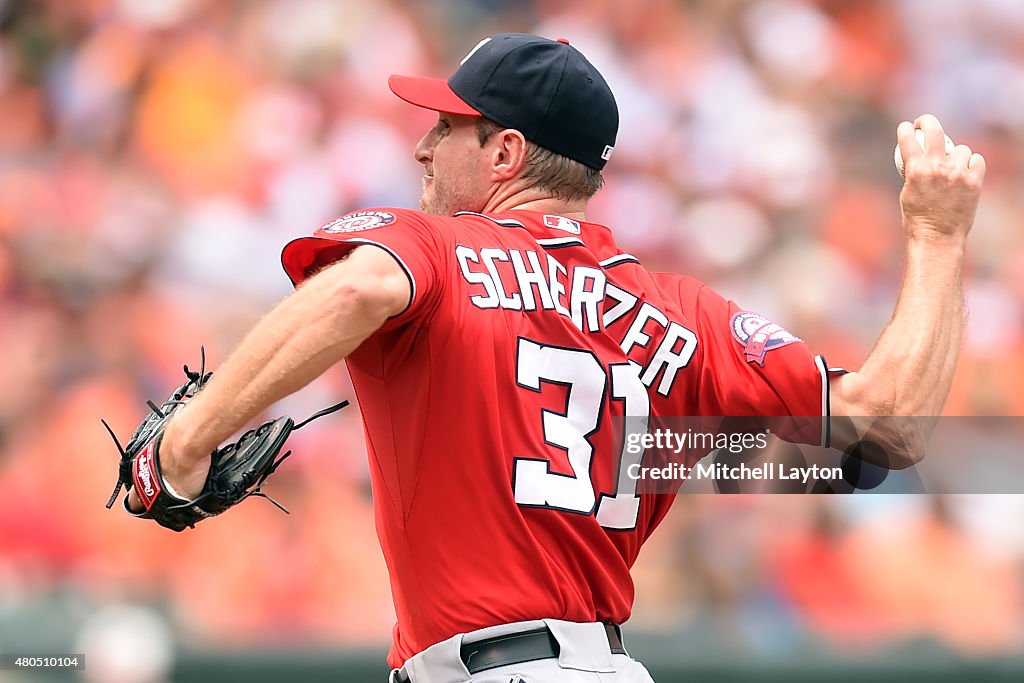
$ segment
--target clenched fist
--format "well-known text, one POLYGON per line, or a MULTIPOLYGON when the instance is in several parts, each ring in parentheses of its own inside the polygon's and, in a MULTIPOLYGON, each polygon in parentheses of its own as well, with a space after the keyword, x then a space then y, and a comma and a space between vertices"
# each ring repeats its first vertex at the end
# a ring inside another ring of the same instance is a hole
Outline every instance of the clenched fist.
POLYGON ((956 145, 950 154, 946 153, 945 136, 942 126, 935 116, 925 113, 913 123, 902 121, 897 130, 898 142, 905 166, 905 183, 900 196, 904 225, 909 238, 951 238, 961 241, 965 239, 973 223, 986 170, 984 158, 965 145, 956 145), (916 136, 917 128, 924 132, 923 150, 916 136))

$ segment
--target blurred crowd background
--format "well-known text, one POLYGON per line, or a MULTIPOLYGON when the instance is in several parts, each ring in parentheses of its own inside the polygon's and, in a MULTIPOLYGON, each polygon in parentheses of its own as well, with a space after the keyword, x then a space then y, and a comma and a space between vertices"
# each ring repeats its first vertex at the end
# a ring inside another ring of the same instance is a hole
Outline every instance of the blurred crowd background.
MULTIPOLYGON (((202 343, 214 368, 261 313, 290 289, 277 257, 284 243, 347 211, 374 205, 417 206, 421 173, 411 149, 434 117, 394 98, 385 85, 390 72, 446 76, 481 37, 506 30, 568 38, 602 70, 618 98, 622 121, 616 152, 588 218, 614 227, 622 245, 653 269, 689 272, 803 337, 833 365, 857 368, 892 312, 901 272, 900 180, 892 165, 896 125, 925 112, 935 113, 953 138, 986 155, 989 173, 966 264, 970 325, 947 414, 1021 415, 1024 401, 1024 3, 1014 0, 444 0, 78 0, 0 1, 0 634, 22 634, 27 623, 65 624, 86 639, 113 610, 144 609, 133 632, 189 648, 383 647, 393 623, 387 578, 374 533, 361 428, 355 409, 295 435, 295 455, 268 488, 293 514, 256 502, 180 536, 102 508, 114 484, 116 452, 99 418, 127 437, 150 399, 158 401, 182 381, 181 363, 197 366, 202 343)), ((630 630, 670 636, 681 655, 704 646, 782 660, 812 644, 844 656, 865 657, 923 638, 968 658, 1022 653, 1024 537, 1018 496, 922 496, 682 497, 637 566, 638 602, 630 630)), ((299 416, 352 394, 341 367, 284 406, 299 416)))

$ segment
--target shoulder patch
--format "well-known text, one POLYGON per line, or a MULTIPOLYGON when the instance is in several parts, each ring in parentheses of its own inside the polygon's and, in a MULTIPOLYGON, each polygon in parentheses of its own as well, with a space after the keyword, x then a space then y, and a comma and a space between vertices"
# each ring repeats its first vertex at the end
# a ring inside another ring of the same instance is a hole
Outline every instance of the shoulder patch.
POLYGON ((730 321, 731 332, 734 339, 743 346, 746 360, 763 365, 767 352, 803 340, 791 334, 779 325, 768 320, 762 316, 752 312, 741 311, 733 315, 730 321))
POLYGON ((393 214, 381 211, 358 211, 334 220, 320 227, 318 231, 332 233, 355 232, 378 228, 392 223, 397 219, 393 214))

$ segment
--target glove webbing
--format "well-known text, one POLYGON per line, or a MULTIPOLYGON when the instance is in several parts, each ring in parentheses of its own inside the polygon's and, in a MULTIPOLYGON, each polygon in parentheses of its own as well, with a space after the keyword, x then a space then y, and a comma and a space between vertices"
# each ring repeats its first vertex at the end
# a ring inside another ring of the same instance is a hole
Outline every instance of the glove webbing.
MULTIPOLYGON (((112 429, 106 421, 101 419, 102 424, 110 435, 121 457, 119 468, 119 477, 113 492, 106 505, 107 510, 111 508, 122 488, 126 487, 129 491, 132 487, 131 464, 131 457, 122 446, 112 429)), ((182 366, 188 382, 179 390, 183 398, 189 391, 193 384, 197 385, 197 390, 203 387, 213 374, 205 372, 205 346, 201 345, 200 349, 201 361, 200 369, 198 373, 191 371, 186 363, 182 366)), ((155 414, 161 418, 167 417, 161 409, 151 400, 147 400, 147 403, 155 414)), ((183 404, 183 400, 168 400, 163 406, 176 407, 183 404)))
MULTIPOLYGON (((287 514, 291 514, 284 506, 267 494, 262 491, 262 486, 270 475, 274 473, 280 464, 291 455, 292 451, 288 450, 271 464, 256 482, 255 486, 238 499, 238 503, 253 495, 264 498, 287 514)), ((267 423, 257 428, 246 431, 239 439, 225 447, 220 453, 226 454, 235 449, 241 449, 247 439, 259 437, 272 427, 273 423, 267 423)), ((293 432, 319 418, 335 412, 349 405, 349 401, 345 400, 339 403, 316 412, 306 419, 292 427, 288 432, 293 432)), ((216 492, 209 490, 202 493, 193 500, 176 505, 166 507, 170 510, 184 508, 199 504, 216 492)))

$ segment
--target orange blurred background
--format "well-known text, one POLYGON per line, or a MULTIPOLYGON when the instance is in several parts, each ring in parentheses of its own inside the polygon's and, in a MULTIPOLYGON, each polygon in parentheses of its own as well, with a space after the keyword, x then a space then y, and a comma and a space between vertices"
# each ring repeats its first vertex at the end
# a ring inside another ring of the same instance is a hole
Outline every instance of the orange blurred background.
MULTIPOLYGON (((344 212, 371 205, 416 206, 420 173, 411 149, 433 117, 392 97, 385 79, 392 72, 446 76, 481 36, 506 30, 567 37, 602 70, 619 100, 622 120, 616 153, 588 216, 615 229, 622 245, 651 268, 695 274, 743 305, 783 323, 835 366, 857 368, 892 312, 901 271, 900 180, 891 161, 897 123, 925 112, 936 113, 952 137, 987 156, 989 173, 967 260, 968 333, 947 415, 1022 415, 1024 393, 1024 4, 1010 0, 642 0, 451 0, 429 3, 406 0, 104 0, 0 2, 0 633, 13 631, 57 595, 70 596, 65 623, 73 631, 106 604, 148 604, 184 647, 383 646, 393 621, 386 572, 376 544, 359 415, 354 409, 295 434, 294 456, 267 487, 293 514, 256 501, 187 533, 177 535, 102 508, 115 480, 117 455, 99 420, 128 437, 150 398, 159 402, 181 380, 181 363, 197 364, 201 343, 215 368, 259 315, 290 289, 278 260, 280 246, 344 212)), ((857 656, 925 637, 968 657, 1022 652, 1024 553, 1020 496, 827 497, 684 497, 641 557, 633 631, 712 637, 720 647, 780 658, 810 642, 857 656)), ((299 417, 352 393, 341 367, 283 406, 299 417)))

